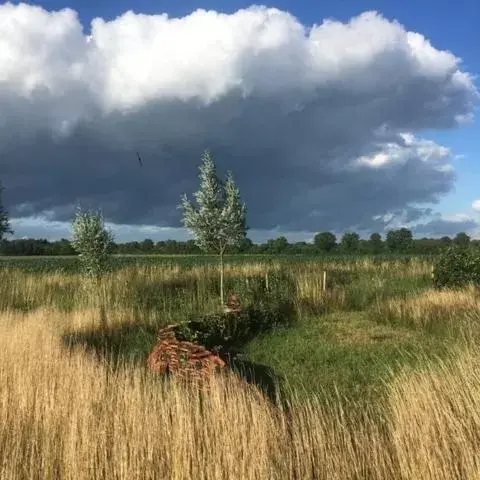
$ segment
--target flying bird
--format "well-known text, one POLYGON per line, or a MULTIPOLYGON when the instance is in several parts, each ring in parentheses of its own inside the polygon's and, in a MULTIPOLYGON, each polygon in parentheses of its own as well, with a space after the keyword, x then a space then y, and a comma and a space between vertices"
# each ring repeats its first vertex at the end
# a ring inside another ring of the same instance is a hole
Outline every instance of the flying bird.
POLYGON ((138 152, 136 152, 139 164, 142 168, 143 164, 143 163, 141 158, 138 152))

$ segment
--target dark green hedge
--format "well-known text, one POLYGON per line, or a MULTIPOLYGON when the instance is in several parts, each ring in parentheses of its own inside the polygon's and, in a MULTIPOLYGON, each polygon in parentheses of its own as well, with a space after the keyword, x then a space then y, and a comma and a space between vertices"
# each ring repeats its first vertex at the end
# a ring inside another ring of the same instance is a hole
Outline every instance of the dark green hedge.
POLYGON ((473 284, 480 285, 480 250, 473 248, 464 248, 454 246, 450 247, 439 257, 434 266, 433 275, 433 283, 436 288, 451 288, 460 287, 469 284, 473 284))
POLYGON ((235 354, 241 352, 244 346, 260 334, 281 327, 292 326, 295 320, 295 310, 292 302, 285 300, 279 300, 275 302, 266 302, 249 306, 238 313, 234 312, 199 315, 178 326, 176 332, 177 338, 197 343, 218 354, 235 354))

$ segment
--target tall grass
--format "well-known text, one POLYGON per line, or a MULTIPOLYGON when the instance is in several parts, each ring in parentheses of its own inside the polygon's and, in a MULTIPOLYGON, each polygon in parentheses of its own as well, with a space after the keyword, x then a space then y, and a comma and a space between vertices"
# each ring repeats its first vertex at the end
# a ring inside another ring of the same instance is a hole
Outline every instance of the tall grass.
POLYGON ((391 384, 389 401, 392 429, 392 439, 398 463, 399 478, 452 479, 480 479, 480 414, 477 407, 480 400, 480 359, 476 350, 468 349, 452 360, 438 363, 421 372, 405 372, 397 377, 391 384))
MULTIPOLYGON (((15 308, 25 310, 41 307, 48 307, 69 310, 91 306, 93 297, 97 305, 102 304, 108 309, 122 308, 136 311, 138 316, 160 316, 167 321, 177 320, 189 313, 211 309, 217 301, 219 286, 217 265, 205 264, 186 268, 173 264, 130 267, 110 272, 105 276, 94 297, 82 287, 81 275, 58 272, 34 273, 18 268, 0 268, 0 310, 15 308)), ((412 260, 407 263, 399 261, 379 261, 359 258, 348 261, 330 261, 274 262, 264 263, 258 262, 232 263, 225 266, 226 285, 227 291, 234 290, 236 281, 247 276, 256 276, 284 272, 293 279, 295 286, 292 296, 301 314, 303 306, 306 313, 343 309, 362 309, 376 299, 401 295, 406 291, 417 290, 428 285, 430 266, 424 260, 412 260), (323 291, 323 270, 327 270, 327 295, 323 291)))
MULTIPOLYGON (((144 350, 141 363, 131 363, 119 356, 116 364, 77 342, 75 347, 65 339, 97 332, 103 335, 112 327, 138 336, 143 330, 151 343, 159 325, 186 317, 189 313, 217 308, 218 273, 215 266, 205 264, 182 267, 174 264, 124 268, 107 274, 94 294, 83 287, 79 275, 56 272, 41 274, 13 269, 0 269, 0 479, 226 479, 406 479, 479 479, 480 421, 477 406, 480 400, 479 361, 473 342, 461 344, 452 353, 452 360, 423 360, 423 366, 392 372, 375 407, 363 404, 362 409, 344 399, 333 400, 292 392, 287 401, 274 403, 259 390, 231 374, 213 378, 205 391, 179 381, 161 379, 144 369, 144 350)), ((466 338, 475 324, 473 312, 478 310, 478 300, 473 291, 439 293, 428 290, 429 264, 421 260, 387 262, 368 259, 322 262, 254 262, 227 266, 226 276, 232 288, 243 276, 286 273, 295 281, 292 293, 299 314, 306 317, 328 311, 365 311, 378 320, 396 322, 414 329, 427 329, 436 323, 453 323, 460 313, 471 321, 460 323, 466 338), (327 292, 323 293, 322 270, 327 269, 327 292)))
MULTIPOLYGON (((479 478, 480 416, 476 407, 480 398, 479 359, 472 353, 461 354, 454 362, 416 372, 405 371, 392 382, 382 416, 368 410, 353 413, 333 405, 329 408, 314 399, 293 401, 288 409, 277 408, 257 390, 230 377, 213 379, 208 390, 202 393, 189 384, 159 380, 142 369, 130 367, 112 370, 107 363, 89 356, 84 350, 66 351, 58 336, 74 315, 41 310, 25 314, 4 312, 0 318, 0 479, 147 479, 158 478, 181 479, 265 478, 280 479, 432 479, 479 478)), ((88 317, 77 312, 77 323, 88 317)))
POLYGON ((382 302, 377 301, 371 312, 378 320, 425 330, 429 332, 462 339, 468 342, 480 337, 480 293, 474 285, 458 290, 438 290, 428 289, 416 295, 412 295, 404 298, 392 298, 382 302))

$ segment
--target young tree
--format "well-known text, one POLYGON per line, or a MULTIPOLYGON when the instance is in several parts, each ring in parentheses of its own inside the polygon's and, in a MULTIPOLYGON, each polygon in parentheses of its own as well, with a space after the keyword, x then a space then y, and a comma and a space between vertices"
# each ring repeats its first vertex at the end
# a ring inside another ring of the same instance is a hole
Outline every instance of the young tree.
POLYGON ((14 233, 10 225, 8 211, 4 208, 2 200, 2 194, 3 188, 0 182, 0 243, 8 234, 12 234, 14 233))
POLYGON ((79 208, 75 216, 72 226, 73 234, 71 243, 73 247, 79 254, 79 258, 85 274, 91 278, 98 279, 105 270, 108 260, 109 255, 113 242, 113 237, 111 233, 105 229, 103 217, 101 212, 90 211, 79 208))
POLYGON ((184 193, 179 207, 183 209, 183 225, 192 232, 196 245, 204 251, 212 251, 220 255, 220 294, 222 305, 224 302, 224 266, 223 257, 227 247, 239 247, 246 237, 246 206, 241 200, 239 190, 235 183, 231 172, 229 172, 225 183, 218 179, 214 159, 209 151, 205 151, 202 156, 202 163, 200 167, 200 190, 194 194, 198 207, 197 209, 184 193))

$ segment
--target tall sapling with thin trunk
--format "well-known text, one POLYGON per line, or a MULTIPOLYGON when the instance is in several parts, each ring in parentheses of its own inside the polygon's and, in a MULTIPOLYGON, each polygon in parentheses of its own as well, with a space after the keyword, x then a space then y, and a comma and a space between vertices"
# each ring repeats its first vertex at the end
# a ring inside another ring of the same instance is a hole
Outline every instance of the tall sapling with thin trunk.
POLYGON ((240 246, 246 235, 246 205, 241 200, 239 190, 234 181, 232 173, 230 171, 225 182, 221 181, 217 176, 214 160, 210 152, 206 151, 202 154, 202 163, 200 167, 200 190, 194 194, 198 207, 194 206, 192 202, 188 200, 187 195, 183 195, 180 206, 183 210, 183 225, 192 232, 196 245, 204 251, 218 253, 220 260, 220 294, 222 305, 224 301, 224 253, 228 247, 240 246))

